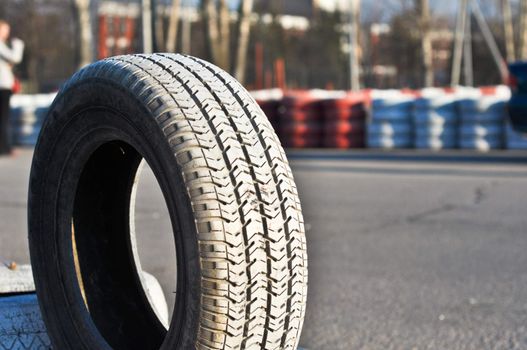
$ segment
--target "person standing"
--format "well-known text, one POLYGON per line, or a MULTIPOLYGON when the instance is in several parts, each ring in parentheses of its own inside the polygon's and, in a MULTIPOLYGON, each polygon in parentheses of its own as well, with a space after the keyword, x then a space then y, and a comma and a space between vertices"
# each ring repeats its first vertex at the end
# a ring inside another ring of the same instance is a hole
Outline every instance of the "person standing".
POLYGON ((11 45, 8 41, 10 36, 10 26, 5 20, 0 20, 0 155, 11 154, 11 149, 9 131, 10 100, 15 82, 15 78, 12 71, 13 66, 21 62, 23 57, 24 45, 22 40, 15 38, 11 39, 11 45))

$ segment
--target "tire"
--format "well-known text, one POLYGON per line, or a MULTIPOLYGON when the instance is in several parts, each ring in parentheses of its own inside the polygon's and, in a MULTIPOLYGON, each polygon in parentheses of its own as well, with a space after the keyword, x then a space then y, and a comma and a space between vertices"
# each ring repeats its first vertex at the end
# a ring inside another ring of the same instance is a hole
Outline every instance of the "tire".
POLYGON ((485 136, 494 137, 501 137, 505 132, 505 125, 501 123, 486 123, 484 124, 472 123, 461 124, 460 130, 460 134, 464 137, 468 138, 473 137, 487 137, 485 136))
POLYGON ((315 109, 311 110, 305 110, 287 109, 280 114, 279 118, 282 123, 293 122, 320 122, 321 118, 321 112, 315 109))
POLYGON ((484 152, 488 151, 492 149, 499 149, 503 147, 503 143, 501 138, 495 137, 490 138, 486 137, 481 137, 479 138, 460 138, 459 144, 461 149, 470 149, 484 152))
POLYGON ((409 135, 397 135, 392 137, 386 136, 373 135, 369 135, 367 139, 367 144, 368 148, 390 149, 401 148, 409 148, 413 146, 413 141, 409 135))
POLYGON ((455 124, 459 122, 459 118, 456 111, 448 111, 426 110, 415 110, 413 116, 413 120, 415 125, 426 126, 439 126, 447 124, 455 124))
POLYGON ((93 64, 74 75, 62 89, 50 109, 35 150, 30 178, 29 201, 29 243, 37 292, 44 320, 54 347, 58 349, 296 349, 304 318, 307 288, 307 256, 302 214, 295 184, 283 150, 269 122, 252 97, 230 76, 216 67, 193 57, 168 54, 116 56, 93 64), (164 328, 147 300, 134 260, 129 221, 130 202, 137 166, 143 157, 151 167, 163 192, 172 222, 178 266, 176 299, 169 330, 164 328))
POLYGON ((412 113, 408 111, 395 109, 392 110, 388 109, 382 110, 372 110, 371 119, 372 121, 377 122, 401 123, 406 123, 412 121, 412 113))
POLYGON ((324 124, 324 134, 327 135, 335 135, 333 134, 344 135, 359 134, 363 135, 365 131, 366 127, 364 120, 343 120, 341 121, 326 121, 324 124))
POLYGON ((269 120, 271 124, 276 131, 277 128, 279 119, 278 112, 279 102, 277 101, 257 101, 258 104, 262 110, 269 120))
POLYGON ((418 126, 414 128, 414 134, 416 138, 445 137, 450 137, 455 139, 458 133, 458 129, 456 125, 448 124, 443 126, 434 126, 426 127, 418 126))
POLYGON ((367 134, 371 137, 389 137, 402 135, 410 137, 413 130, 412 124, 408 122, 396 122, 378 121, 372 120, 367 126, 367 134))
POLYGON ((432 137, 430 138, 416 138, 414 142, 415 148, 420 149, 430 149, 434 150, 447 149, 451 149, 456 148, 457 144, 457 139, 450 137, 446 138, 440 137, 432 137))
POLYGON ((499 113, 493 112, 479 112, 463 111, 461 115, 461 122, 464 123, 502 123, 506 120, 506 116, 504 112, 503 113, 497 112, 499 113))
POLYGON ((301 137, 311 135, 321 134, 322 130, 321 124, 317 122, 303 122, 289 121, 283 123, 280 128, 280 133, 283 135, 291 135, 301 137))
POLYGON ((357 148, 364 148, 365 144, 364 139, 364 135, 326 135, 323 139, 323 146, 327 148, 336 148, 340 149, 357 148))
POLYGON ((450 111, 456 109, 456 96, 453 94, 440 94, 435 96, 421 97, 416 99, 414 105, 415 109, 420 110, 429 110, 450 111))
POLYGON ((285 148, 316 148, 320 147, 321 137, 318 133, 317 135, 308 135, 302 136, 290 135, 283 138, 282 142, 285 148))

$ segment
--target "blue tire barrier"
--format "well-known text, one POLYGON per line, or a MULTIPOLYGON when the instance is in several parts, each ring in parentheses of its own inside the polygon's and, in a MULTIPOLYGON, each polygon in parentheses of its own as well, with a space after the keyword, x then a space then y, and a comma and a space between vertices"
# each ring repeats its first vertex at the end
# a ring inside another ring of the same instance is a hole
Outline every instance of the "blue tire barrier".
POLYGON ((56 94, 40 94, 36 95, 14 95, 11 102, 11 114, 10 118, 12 142, 14 145, 27 146, 34 146, 36 143, 44 120, 47 114, 47 112, 56 94))
POLYGON ((412 147, 412 138, 409 136, 390 136, 392 137, 385 136, 381 136, 377 135, 373 136, 369 135, 368 137, 367 144, 369 148, 393 149, 404 148, 408 148, 412 147))
POLYGON ((430 126, 416 125, 415 130, 415 134, 414 134, 416 138, 437 137, 456 137, 458 133, 458 126, 455 124, 445 124, 443 125, 432 125, 430 126))
POLYGON ((435 150, 446 149, 453 149, 457 148, 458 144, 458 138, 456 129, 444 130, 440 132, 435 132, 428 129, 417 129, 414 138, 414 146, 419 149, 427 149, 427 148, 435 150))
POLYGON ((459 143, 461 149, 470 149, 485 152, 493 149, 497 149, 501 148, 503 143, 501 137, 489 136, 477 138, 467 139, 461 139, 459 143))
POLYGON ((504 120, 504 115, 506 111, 506 101, 504 98, 497 96, 483 96, 476 98, 477 97, 459 100, 459 107, 462 122, 484 123, 501 122, 504 120))
POLYGON ((415 100, 415 96, 407 95, 391 91, 382 92, 376 91, 373 94, 371 116, 368 127, 367 138, 368 147, 392 149, 393 148, 408 148, 412 146, 413 140, 413 133, 412 112, 415 100))
POLYGON ((459 143, 461 148, 466 149, 472 149, 480 151, 487 151, 493 149, 499 149, 504 147, 505 133, 504 122, 506 114, 506 102, 508 98, 504 95, 487 96, 471 97, 460 100, 459 107, 461 122, 459 136, 459 143))
POLYGON ((413 122, 415 126, 414 142, 414 146, 419 149, 428 149, 439 150, 445 148, 456 148, 457 144, 457 131, 459 120, 456 103, 457 97, 453 94, 447 94, 435 91, 434 92, 419 98, 415 102, 415 106, 413 114, 413 122))
POLYGON ((384 148, 388 149, 397 148, 409 148, 412 146, 413 138, 413 128, 410 122, 405 122, 373 121, 368 125, 367 138, 367 146, 373 148, 384 148))
POLYGON ((507 123, 506 128, 506 147, 507 149, 516 150, 527 150, 527 134, 525 134, 515 131, 510 124, 511 123, 507 123))
POLYGON ((413 116, 415 125, 434 125, 453 124, 457 124, 459 120, 458 114, 455 109, 451 111, 447 110, 440 111, 436 110, 427 110, 415 109, 413 116))
POLYGON ((504 125, 501 123, 486 123, 488 124, 480 123, 463 123, 460 127, 460 133, 461 137, 465 138, 478 137, 493 136, 498 137, 502 137, 504 133, 504 125))
POLYGON ((416 138, 414 145, 416 149, 428 149, 432 150, 451 149, 457 148, 457 137, 450 138, 442 137, 437 137, 435 138, 416 138))
POLYGON ((427 127, 418 127, 415 129, 414 146, 419 149, 433 149, 431 150, 450 149, 457 148, 457 128, 455 124, 446 124, 448 125, 443 125, 427 127))
POLYGON ((390 137, 400 135, 407 135, 409 138, 413 131, 412 123, 406 122, 399 122, 377 121, 371 121, 368 125, 368 136, 374 137, 379 136, 386 136, 390 137))

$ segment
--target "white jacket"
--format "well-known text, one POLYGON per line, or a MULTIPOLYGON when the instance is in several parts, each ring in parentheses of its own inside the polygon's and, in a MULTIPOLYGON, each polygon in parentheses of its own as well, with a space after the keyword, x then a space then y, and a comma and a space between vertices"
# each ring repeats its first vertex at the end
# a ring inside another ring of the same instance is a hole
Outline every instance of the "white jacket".
POLYGON ((0 89, 7 90, 12 90, 15 80, 12 70, 12 66, 21 62, 23 57, 24 45, 23 41, 19 39, 12 39, 12 47, 10 47, 4 42, 0 41, 0 89))

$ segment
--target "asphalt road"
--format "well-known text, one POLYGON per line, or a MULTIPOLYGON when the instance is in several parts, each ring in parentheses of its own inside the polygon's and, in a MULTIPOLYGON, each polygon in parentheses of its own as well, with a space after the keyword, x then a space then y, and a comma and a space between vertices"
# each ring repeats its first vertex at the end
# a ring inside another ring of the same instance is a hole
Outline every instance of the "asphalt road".
MULTIPOLYGON (((475 349, 527 349, 527 153, 492 153, 488 155, 455 152, 438 154, 409 152, 385 153, 365 152, 294 152, 290 155, 303 206, 307 230, 309 257, 309 284, 308 307, 301 345, 308 349, 475 349)), ((25 150, 16 159, 0 158, 0 255, 5 260, 28 262, 26 238, 26 191, 31 153, 25 150)), ((147 170, 137 198, 136 222, 143 267, 161 280, 167 294, 171 296, 174 272, 166 269, 170 252, 170 229, 159 193, 155 194, 155 183, 147 170)))

